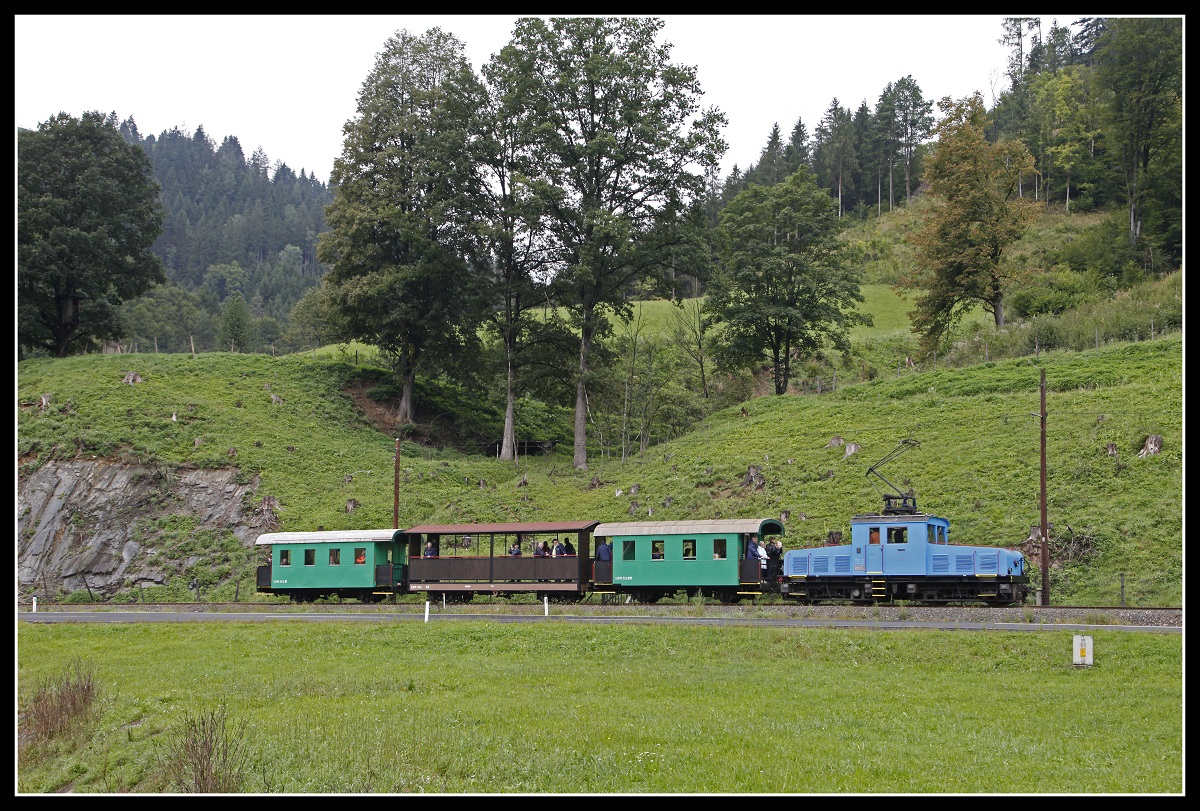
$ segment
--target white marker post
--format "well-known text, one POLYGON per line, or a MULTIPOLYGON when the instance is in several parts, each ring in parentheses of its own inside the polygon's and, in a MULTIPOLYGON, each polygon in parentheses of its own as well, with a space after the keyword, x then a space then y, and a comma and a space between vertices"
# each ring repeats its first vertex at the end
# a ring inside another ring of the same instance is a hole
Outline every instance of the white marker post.
POLYGON ((1073 664, 1077 667, 1089 667, 1093 665, 1093 637, 1089 635, 1077 635, 1073 636, 1073 664))
POLYGON ((424 620, 427 624, 429 620, 430 604, 428 598, 425 603, 425 614, 424 620))
POLYGON ((544 595, 544 615, 548 617, 548 595, 544 595))
POLYGON ((36 614, 37 608, 37 600, 36 596, 32 598, 32 612, 36 614))

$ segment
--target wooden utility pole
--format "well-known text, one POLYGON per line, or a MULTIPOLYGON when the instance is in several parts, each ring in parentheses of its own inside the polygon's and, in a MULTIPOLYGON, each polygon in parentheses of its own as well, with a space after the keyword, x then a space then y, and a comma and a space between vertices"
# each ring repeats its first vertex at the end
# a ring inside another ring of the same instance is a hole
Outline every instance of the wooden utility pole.
POLYGON ((1048 535, 1047 504, 1047 481, 1046 430, 1047 417, 1046 400, 1046 386, 1045 369, 1041 368, 1041 397, 1040 423, 1041 429, 1040 495, 1041 567, 1041 584, 1042 606, 1050 606, 1048 535))

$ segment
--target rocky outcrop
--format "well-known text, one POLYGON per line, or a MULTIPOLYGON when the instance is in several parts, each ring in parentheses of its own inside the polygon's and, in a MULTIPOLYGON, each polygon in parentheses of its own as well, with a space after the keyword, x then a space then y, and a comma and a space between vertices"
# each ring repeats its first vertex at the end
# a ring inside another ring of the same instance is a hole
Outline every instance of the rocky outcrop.
POLYGON ((17 570, 19 594, 35 590, 41 593, 69 592, 85 588, 110 595, 132 583, 164 583, 171 574, 152 565, 144 534, 147 519, 181 514, 195 520, 197 529, 230 531, 247 547, 261 534, 264 515, 247 502, 257 488, 257 481, 238 483, 239 471, 234 468, 177 470, 104 461, 74 460, 48 463, 18 480, 18 539, 17 570))

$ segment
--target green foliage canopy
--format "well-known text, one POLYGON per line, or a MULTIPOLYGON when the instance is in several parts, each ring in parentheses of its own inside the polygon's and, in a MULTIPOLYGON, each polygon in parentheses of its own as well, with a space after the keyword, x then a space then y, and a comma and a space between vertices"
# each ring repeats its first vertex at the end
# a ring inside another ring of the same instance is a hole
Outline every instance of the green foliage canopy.
POLYGON ((343 152, 334 167, 335 199, 326 212, 331 231, 321 235, 317 255, 332 267, 324 282, 329 288, 336 326, 343 337, 371 342, 392 357, 403 391, 397 420, 404 425, 413 422, 412 385, 418 368, 437 370, 459 367, 475 342, 477 318, 470 269, 463 252, 464 212, 460 206, 462 190, 469 181, 463 159, 466 142, 465 124, 448 103, 448 86, 469 69, 460 40, 434 27, 418 38, 404 30, 388 39, 361 91, 356 118, 346 125, 343 152))
POLYGON ((573 465, 586 469, 587 381, 593 342, 606 326, 605 309, 623 311, 626 292, 633 283, 665 273, 687 230, 681 227, 681 215, 703 198, 703 169, 716 163, 725 146, 718 133, 725 120, 720 111, 699 109, 700 90, 695 69, 670 63, 670 45, 655 41, 663 22, 654 18, 585 18, 519 19, 510 46, 526 54, 528 98, 524 125, 536 133, 537 176, 531 179, 530 189, 543 200, 547 213, 543 221, 557 248, 556 284, 580 335, 573 465))
POLYGON ((115 117, 87 111, 78 120, 62 112, 34 130, 18 132, 18 252, 17 273, 18 337, 21 348, 42 349, 61 357, 92 342, 118 338, 122 333, 118 307, 122 301, 138 296, 165 278, 162 263, 150 250, 162 227, 163 214, 149 159, 141 148, 128 144, 118 132, 115 117))
POLYGON ((1003 293, 1016 274, 1003 262, 1005 249, 1021 237, 1034 215, 1031 203, 1019 197, 1020 176, 1033 172, 1033 162, 1024 144, 1018 141, 989 143, 984 135, 985 113, 979 92, 961 101, 944 98, 939 106, 946 115, 938 127, 939 143, 926 165, 926 178, 933 201, 922 227, 909 237, 916 248, 916 267, 904 280, 905 285, 923 290, 912 313, 914 328, 929 346, 936 346, 966 310, 978 303, 993 314, 997 328, 1004 327, 1003 293))
POLYGON ((718 338, 718 355, 724 367, 739 368, 755 365, 766 356, 772 366, 775 394, 785 394, 788 388, 793 357, 812 355, 828 341, 847 350, 849 327, 870 323, 870 318, 854 311, 855 303, 863 301, 855 271, 846 263, 840 242, 836 203, 819 186, 803 166, 784 183, 768 187, 753 185, 733 199, 722 214, 721 226, 723 270, 712 280, 705 308, 712 317, 725 325, 718 338))

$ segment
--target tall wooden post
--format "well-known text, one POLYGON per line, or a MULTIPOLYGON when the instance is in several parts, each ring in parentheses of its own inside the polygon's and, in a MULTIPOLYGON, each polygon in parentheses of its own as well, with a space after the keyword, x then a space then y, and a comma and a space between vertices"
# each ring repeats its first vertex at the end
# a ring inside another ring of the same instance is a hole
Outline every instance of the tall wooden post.
POLYGON ((400 445, 401 441, 399 437, 396 439, 395 454, 394 493, 394 504, 393 529, 398 529, 399 480, 400 474, 400 445))
POLYGON ((1048 535, 1047 500, 1046 425, 1047 421, 1045 369, 1041 368, 1041 409, 1040 413, 1041 435, 1041 458, 1040 489, 1041 511, 1040 518, 1041 540, 1041 556, 1042 606, 1050 606, 1048 535))

